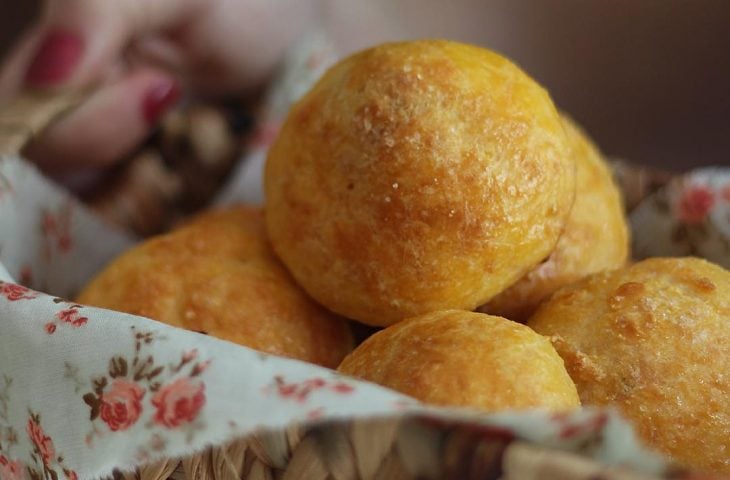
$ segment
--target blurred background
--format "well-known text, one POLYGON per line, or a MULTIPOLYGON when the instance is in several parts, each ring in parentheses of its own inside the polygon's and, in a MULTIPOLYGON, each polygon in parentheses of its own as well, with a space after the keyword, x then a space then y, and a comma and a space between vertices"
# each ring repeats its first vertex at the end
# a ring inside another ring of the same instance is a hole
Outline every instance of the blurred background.
MULTIPOLYGON (((480 44, 501 52, 515 61, 549 90, 557 104, 584 125, 605 153, 639 163, 680 170, 694 165, 730 165, 730 0, 466 0, 352 0, 354 13, 367 4, 367 9, 378 9, 377 14, 342 19, 343 30, 350 21, 362 32, 360 44, 354 41, 354 48, 376 41, 403 38, 441 37, 480 44)), ((19 33, 35 14, 39 0, 18 2, 4 1, 0 23, 0 54, 4 54, 19 33)))

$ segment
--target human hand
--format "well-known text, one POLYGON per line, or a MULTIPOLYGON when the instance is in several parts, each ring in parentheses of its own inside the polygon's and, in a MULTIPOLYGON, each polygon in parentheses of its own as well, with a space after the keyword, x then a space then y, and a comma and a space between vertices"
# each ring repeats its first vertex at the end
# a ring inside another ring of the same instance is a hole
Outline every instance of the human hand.
POLYGON ((317 0, 107 0, 46 0, 42 16, 17 43, 0 71, 0 99, 7 100, 24 88, 39 89, 77 88, 86 85, 95 85, 94 92, 82 106, 49 129, 27 152, 28 156, 50 171, 109 165, 127 154, 147 136, 161 115, 177 101, 184 89, 205 95, 241 94, 254 89, 263 83, 288 46, 316 20, 318 12, 317 0))

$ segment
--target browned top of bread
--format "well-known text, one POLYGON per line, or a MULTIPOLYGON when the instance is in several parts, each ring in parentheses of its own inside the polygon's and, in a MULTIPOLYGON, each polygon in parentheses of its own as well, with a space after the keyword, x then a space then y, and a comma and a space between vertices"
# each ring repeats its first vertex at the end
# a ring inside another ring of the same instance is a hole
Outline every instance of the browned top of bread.
POLYGON ((333 67, 303 99, 294 106, 268 157, 265 177, 267 226, 274 249, 301 285, 320 302, 338 313, 374 325, 387 325, 420 313, 450 308, 474 309, 514 282, 551 253, 565 224, 574 196, 574 168, 558 113, 544 90, 510 61, 486 49, 445 41, 418 41, 383 45, 352 56, 333 67))
POLYGON ((505 319, 484 314, 452 310, 431 313, 409 319, 378 332, 365 341, 342 362, 339 371, 395 389, 425 402, 440 405, 469 406, 491 411, 540 407, 555 410, 569 410, 580 405, 575 387, 566 371, 562 361, 548 340, 525 326, 505 319))
POLYGON ((479 310, 519 321, 526 321, 535 311, 540 304, 559 288, 593 273, 620 268, 626 263, 629 253, 629 231, 619 190, 613 180, 612 173, 597 148, 580 128, 569 117, 563 116, 563 123, 576 167, 576 198, 562 234, 555 249, 546 260, 532 270, 515 284, 494 298, 479 310))
POLYGON ((615 405, 630 418, 643 438, 651 445, 690 467, 730 472, 730 304, 730 272, 706 261, 692 258, 657 258, 643 261, 625 269, 596 275, 560 290, 541 307, 528 324, 538 332, 550 336, 577 387, 584 405, 615 405))
POLYGON ((272 253, 265 237, 261 210, 253 207, 236 207, 206 213, 175 231, 149 240, 125 253, 113 262, 80 293, 77 300, 81 303, 145 316, 175 326, 206 333, 269 353, 286 356, 334 367, 352 347, 352 338, 346 323, 310 300, 294 282, 272 253))

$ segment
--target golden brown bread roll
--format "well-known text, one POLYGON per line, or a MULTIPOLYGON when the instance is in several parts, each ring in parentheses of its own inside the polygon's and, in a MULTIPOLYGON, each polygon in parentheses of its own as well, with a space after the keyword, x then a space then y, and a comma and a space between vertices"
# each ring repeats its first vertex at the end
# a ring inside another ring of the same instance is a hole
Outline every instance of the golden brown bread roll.
POLYGON ((547 93, 515 65, 489 50, 447 41, 417 41, 382 45, 347 58, 332 68, 291 111, 268 157, 265 175, 267 229, 275 250, 303 288, 329 309, 372 325, 388 325, 417 314, 450 308, 475 309, 525 274, 553 251, 575 196, 574 167, 560 119, 547 93))
POLYGON ((688 258, 658 259, 644 261, 622 270, 598 274, 560 290, 538 310, 528 324, 538 332, 551 337, 577 387, 583 405, 615 405, 630 419, 646 442, 687 466, 730 473, 730 272, 703 260, 688 258))
POLYGON ((556 411, 572 409, 580 405, 575 387, 566 371, 562 361, 548 340, 525 326, 502 318, 478 313, 453 310, 430 313, 403 321, 373 335, 347 356, 340 366, 339 371, 394 389, 427 403, 455 406, 469 406, 491 411, 540 407, 556 411))
POLYGON ((559 288, 593 273, 619 268, 625 265, 629 252, 629 234, 620 193, 613 180, 612 174, 597 148, 580 128, 570 119, 563 115, 563 123, 576 165, 576 198, 565 227, 555 249, 545 261, 532 270, 515 284, 491 300, 478 310, 518 321, 526 321, 534 312, 540 304, 559 288))
POLYGON ((265 237, 262 214, 259 208, 235 207, 204 214, 176 231, 149 240, 125 253, 113 262, 86 287, 76 299, 80 303, 145 316, 175 326, 202 332, 266 352, 333 367, 352 349, 352 336, 345 322, 316 304, 301 291, 273 255, 265 237))

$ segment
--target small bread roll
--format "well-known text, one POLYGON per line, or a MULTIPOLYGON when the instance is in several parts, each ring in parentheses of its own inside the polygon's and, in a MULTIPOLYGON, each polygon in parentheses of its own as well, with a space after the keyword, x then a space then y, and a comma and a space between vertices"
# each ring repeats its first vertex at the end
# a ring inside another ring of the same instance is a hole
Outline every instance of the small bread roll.
POLYGON ((615 405, 630 419, 646 442, 686 466, 730 473, 730 272, 706 261, 692 258, 648 259, 622 270, 597 274, 560 290, 538 310, 528 324, 539 333, 550 336, 576 385, 583 405, 615 405))
POLYGON ((475 309, 524 275, 554 249, 574 199, 574 166, 559 117, 546 91, 508 60, 488 50, 448 41, 416 41, 381 45, 355 55, 335 65, 291 111, 268 157, 265 174, 266 226, 275 251, 306 291, 329 309, 367 324, 385 326, 421 313, 452 308, 475 309))
POLYGON ((541 303, 561 287, 594 273, 624 267, 629 253, 629 233, 620 192, 613 180, 612 174, 597 148, 586 135, 572 120, 563 115, 563 123, 576 166, 576 198, 562 235, 555 249, 545 261, 532 270, 514 285, 498 295, 478 310, 518 321, 527 321, 541 303))
POLYGON ((352 336, 345 322, 313 302, 295 284, 287 272, 274 256, 267 243, 260 208, 236 207, 207 213, 172 233, 153 238, 130 250, 114 261, 81 292, 76 300, 80 303, 145 316, 174 326, 205 333, 268 353, 294 358, 334 368, 353 347, 352 336))
POLYGON ((548 340, 525 326, 502 318, 478 313, 453 310, 431 313, 406 320, 374 334, 345 358, 338 370, 343 373, 364 379, 396 390, 430 404, 452 406, 469 406, 492 412, 497 411, 540 407, 556 411, 568 410, 580 406, 575 386, 568 375, 562 361, 548 340))

